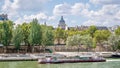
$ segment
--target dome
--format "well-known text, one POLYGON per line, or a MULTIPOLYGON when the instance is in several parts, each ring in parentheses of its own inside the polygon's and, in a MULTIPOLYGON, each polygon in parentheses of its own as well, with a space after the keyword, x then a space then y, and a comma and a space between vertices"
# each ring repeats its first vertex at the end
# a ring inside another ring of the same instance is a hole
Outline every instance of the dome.
POLYGON ((61 16, 61 18, 59 22, 60 23, 65 23, 64 18, 63 20, 63 16, 61 16))

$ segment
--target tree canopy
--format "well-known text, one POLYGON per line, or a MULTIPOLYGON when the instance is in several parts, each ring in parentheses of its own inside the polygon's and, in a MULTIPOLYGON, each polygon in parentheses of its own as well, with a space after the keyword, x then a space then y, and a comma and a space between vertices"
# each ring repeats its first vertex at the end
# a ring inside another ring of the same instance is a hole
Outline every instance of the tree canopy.
POLYGON ((23 35, 21 27, 18 25, 14 31, 13 34, 13 43, 15 46, 18 51, 20 47, 20 46, 23 41, 23 35))
POLYGON ((40 45, 41 43, 42 37, 42 33, 40 25, 38 24, 38 20, 37 19, 33 19, 33 21, 29 24, 31 25, 29 37, 29 42, 32 46, 36 45, 40 45))
POLYGON ((2 34, 2 38, 1 36, 2 40, 2 44, 5 46, 8 46, 11 42, 12 36, 13 24, 13 22, 11 21, 3 21, 2 28, 3 29, 2 34))
POLYGON ((118 35, 120 35, 120 27, 117 27, 119 28, 115 30, 115 34, 118 35))

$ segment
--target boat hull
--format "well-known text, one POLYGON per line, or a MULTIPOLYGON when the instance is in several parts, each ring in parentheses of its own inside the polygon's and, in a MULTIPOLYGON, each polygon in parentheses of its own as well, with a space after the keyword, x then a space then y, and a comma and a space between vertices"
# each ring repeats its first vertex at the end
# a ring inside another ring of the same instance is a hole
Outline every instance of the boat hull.
POLYGON ((55 61, 43 62, 45 61, 41 62, 39 62, 37 63, 44 64, 48 64, 48 63, 52 64, 65 63, 76 63, 89 62, 105 62, 107 60, 69 60, 65 61, 55 61))
POLYGON ((120 58, 120 55, 112 55, 112 58, 120 58))

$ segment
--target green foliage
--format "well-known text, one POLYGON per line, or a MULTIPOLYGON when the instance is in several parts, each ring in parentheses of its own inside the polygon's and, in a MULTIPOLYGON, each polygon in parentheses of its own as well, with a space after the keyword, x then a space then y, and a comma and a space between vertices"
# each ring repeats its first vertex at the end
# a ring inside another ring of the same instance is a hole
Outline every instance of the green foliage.
POLYGON ((58 28, 55 30, 55 34, 54 35, 56 36, 54 36, 56 40, 57 38, 58 44, 60 44, 60 39, 64 39, 62 40, 66 39, 64 38, 65 36, 65 31, 60 28, 58 28))
POLYGON ((115 34, 118 35, 120 35, 120 26, 119 28, 115 30, 115 34))
POLYGON ((97 43, 95 38, 93 38, 93 44, 92 48, 96 48, 97 43))
POLYGON ((72 35, 74 36, 70 36, 67 38, 66 45, 69 46, 76 46, 81 45, 81 36, 79 35, 72 35))
POLYGON ((45 28, 41 30, 43 30, 42 41, 42 45, 46 45, 45 46, 49 45, 53 45, 54 43, 54 34, 52 29, 48 29, 47 27, 48 26, 44 27, 45 28))
POLYGON ((92 42, 92 37, 88 35, 85 35, 81 36, 82 41, 81 39, 81 42, 82 44, 87 46, 87 48, 91 48, 92 46, 93 40, 92 42))
POLYGON ((28 39, 30 32, 30 24, 24 23, 21 25, 20 26, 22 30, 23 36, 23 41, 25 44, 26 45, 30 44, 29 43, 28 39))
POLYGON ((97 30, 94 34, 94 38, 95 38, 97 43, 100 43, 109 39, 107 38, 112 34, 107 30, 97 30))
POLYGON ((2 28, 3 22, 0 22, 0 44, 2 40, 2 35, 3 29, 2 28))
POLYGON ((13 22, 11 21, 4 21, 2 25, 2 30, 3 28, 2 35, 2 43, 4 46, 8 46, 11 42, 12 36, 13 22))
POLYGON ((20 49, 20 44, 22 43, 23 39, 23 33, 21 27, 18 25, 14 31, 13 36, 13 43, 18 51, 19 47, 20 49))
POLYGON ((69 45, 73 46, 80 45, 82 44, 88 46, 86 47, 91 47, 92 43, 92 37, 88 36, 90 35, 86 35, 80 36, 82 35, 72 35, 74 36, 69 36, 67 39, 66 44, 69 45))
POLYGON ((33 19, 33 21, 29 24, 31 25, 30 30, 29 39, 29 43, 34 46, 35 45, 40 45, 41 43, 42 37, 42 33, 40 25, 38 24, 38 20, 37 19, 33 19))
POLYGON ((94 34, 97 29, 96 26, 90 26, 88 30, 88 32, 93 39, 94 35, 94 34))
POLYGON ((116 51, 118 49, 120 49, 120 36, 111 35, 108 40, 108 44, 111 45, 113 50, 116 51))
POLYGON ((88 30, 84 30, 80 32, 80 35, 88 35, 88 33, 89 35, 88 30))

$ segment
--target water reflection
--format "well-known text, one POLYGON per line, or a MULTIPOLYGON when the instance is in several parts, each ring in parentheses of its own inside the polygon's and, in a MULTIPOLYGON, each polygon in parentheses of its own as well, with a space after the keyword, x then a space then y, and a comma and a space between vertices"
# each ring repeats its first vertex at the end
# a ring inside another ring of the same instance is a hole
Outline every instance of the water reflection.
POLYGON ((16 62, 0 62, 0 68, 120 68, 120 61, 116 61, 106 62, 90 63, 71 63, 57 64, 38 64, 37 61, 20 61, 16 62))

